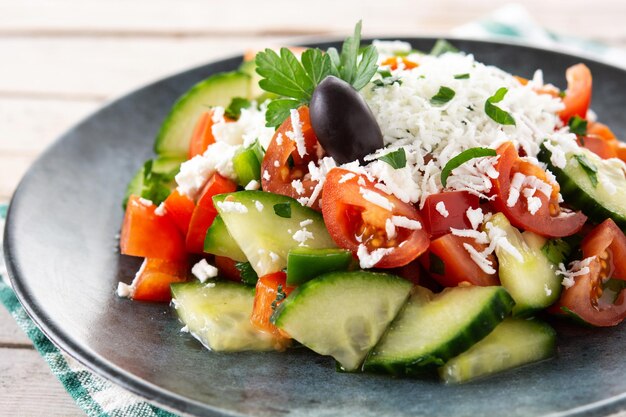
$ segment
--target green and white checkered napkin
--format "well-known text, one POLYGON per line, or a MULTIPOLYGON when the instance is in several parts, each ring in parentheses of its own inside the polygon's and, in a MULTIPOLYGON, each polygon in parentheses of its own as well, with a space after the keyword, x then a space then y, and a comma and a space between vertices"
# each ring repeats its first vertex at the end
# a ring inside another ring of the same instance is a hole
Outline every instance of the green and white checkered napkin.
MULTIPOLYGON (((177 417, 175 415, 151 405, 147 402, 89 371, 51 343, 29 318, 19 303, 9 285, 2 277, 7 275, 0 256, 0 300, 32 341, 39 352, 77 404, 91 417, 177 417)), ((452 35, 462 37, 523 41, 539 46, 552 48, 566 52, 593 55, 601 60, 626 68, 626 51, 575 38, 560 36, 547 31, 537 24, 523 7, 513 4, 499 9, 485 19, 464 25, 452 31, 452 35)), ((6 214, 6 206, 0 206, 0 244, 2 237, 2 231, 6 214)))

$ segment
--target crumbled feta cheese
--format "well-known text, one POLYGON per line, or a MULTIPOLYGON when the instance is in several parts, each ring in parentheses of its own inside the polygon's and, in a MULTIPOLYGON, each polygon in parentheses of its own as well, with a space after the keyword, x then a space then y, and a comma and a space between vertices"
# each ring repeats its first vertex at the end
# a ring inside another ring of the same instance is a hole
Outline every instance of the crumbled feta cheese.
POLYGON ((241 145, 245 147, 251 146, 257 139, 263 148, 267 148, 274 134, 274 128, 267 127, 265 118, 266 108, 265 102, 259 109, 254 101, 251 106, 247 108, 241 109, 240 117, 235 121, 226 121, 222 113, 222 117, 215 118, 218 107, 214 107, 214 123, 211 128, 216 143, 226 143, 232 145, 241 145))
POLYGON ((238 213, 243 214, 248 212, 247 207, 243 204, 239 202, 231 201, 220 201, 216 203, 220 211, 226 213, 238 213))
POLYGON ((583 259, 584 260, 579 261, 574 261, 569 264, 569 269, 567 269, 563 263, 560 263, 556 272, 556 275, 563 276, 562 285, 566 288, 570 288, 574 286, 576 277, 585 275, 590 273, 590 264, 597 258, 594 256, 583 259))
POLYGON ((245 186, 245 190, 257 190, 260 188, 260 184, 259 182, 255 180, 252 180, 248 182, 249 183, 245 186))
POLYGON ((212 175, 216 172, 229 179, 236 180, 236 175, 234 171, 232 160, 237 151, 242 146, 236 146, 221 142, 217 142, 210 145, 204 154, 196 156, 182 164, 180 168, 180 172, 175 176, 178 191, 182 194, 194 199, 198 193, 212 175))
POLYGON ((272 178, 271 177, 268 171, 266 170, 264 170, 263 175, 264 176, 262 176, 264 180, 268 181, 272 178))
POLYGON ((342 184, 348 181, 356 176, 357 175, 353 173, 343 174, 342 176, 338 182, 340 184, 342 184))
POLYGON ((164 216, 166 211, 164 203, 160 203, 158 207, 155 210, 155 215, 160 216, 164 216))
POLYGON ((304 227, 312 224, 315 222, 311 219, 305 219, 298 224, 302 227, 304 227))
POLYGON ((469 207, 466 212, 466 216, 470 222, 472 229, 477 230, 478 227, 483 223, 484 219, 484 215, 482 209, 479 207, 475 209, 471 207, 469 207))
POLYGON ((257 210, 257 211, 262 212, 264 208, 264 206, 260 201, 256 200, 255 199, 254 203, 257 210))
POLYGON ((292 109, 290 112, 291 122, 293 131, 289 132, 286 132, 286 136, 293 141, 296 145, 296 149, 301 158, 308 154, 307 153, 305 141, 302 130, 302 123, 300 120, 299 114, 297 109, 292 109))
POLYGON ((209 264, 206 259, 202 259, 197 263, 193 266, 191 272, 201 283, 205 283, 209 278, 213 278, 217 276, 218 272, 217 268, 209 264))
POLYGON ((387 218, 385 224, 385 228, 386 234, 388 239, 393 239, 396 235, 396 231, 394 223, 393 223, 391 218, 387 218))
POLYGON ((368 269, 373 267, 385 256, 393 252, 394 248, 380 248, 375 250, 370 253, 365 245, 360 244, 357 251, 357 256, 359 260, 360 266, 363 269, 368 269))
POLYGON ((551 296, 552 292, 552 291, 548 286, 547 284, 544 284, 544 291, 547 297, 551 296))
POLYGON ((378 193, 374 191, 360 187, 359 192, 365 200, 373 204, 389 211, 393 211, 394 205, 389 199, 378 193))
POLYGON ((291 183, 292 188, 294 188, 294 189, 298 195, 301 195, 305 193, 304 187, 301 181, 302 180, 293 180, 291 183))
POLYGON ((305 246, 305 242, 310 239, 314 239, 314 237, 313 233, 307 230, 306 227, 301 228, 303 229, 298 230, 294 233, 292 237, 295 241, 299 243, 299 246, 305 246))
POLYGON ((278 133, 276 137, 276 144, 279 146, 281 146, 283 142, 283 137, 281 133, 278 133))
POLYGON ((275 160, 273 164, 275 168, 276 166, 276 168, 280 167, 280 162, 277 160, 275 160))
POLYGON ((394 226, 403 228, 411 230, 421 230, 423 225, 418 221, 407 218, 407 217, 395 215, 391 217, 391 221, 394 226))
POLYGON ((443 201, 441 201, 436 204, 435 208, 439 214, 440 214, 445 218, 449 217, 449 213, 443 201))
POLYGON ((117 296, 123 298, 132 298, 134 294, 135 288, 131 285, 129 285, 123 282, 119 282, 118 284, 117 291, 117 296))
POLYGON ((141 196, 138 200, 140 204, 145 205, 143 206, 149 207, 153 205, 152 201, 148 200, 149 199, 141 198, 141 196))

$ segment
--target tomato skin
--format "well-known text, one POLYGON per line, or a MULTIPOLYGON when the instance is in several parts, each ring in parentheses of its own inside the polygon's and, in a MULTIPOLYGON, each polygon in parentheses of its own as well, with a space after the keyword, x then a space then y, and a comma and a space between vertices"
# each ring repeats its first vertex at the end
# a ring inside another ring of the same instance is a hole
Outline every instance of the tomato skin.
POLYGON ((216 173, 210 179, 203 189, 197 202, 190 221, 186 241, 186 247, 188 252, 202 254, 204 247, 204 242, 206 235, 208 229, 217 215, 217 211, 213 204, 212 198, 214 195, 233 192, 237 190, 237 185, 232 181, 216 173))
POLYGON ((496 150, 500 157, 496 166, 499 173, 498 179, 492 179, 493 191, 496 197, 492 203, 494 207, 505 215, 512 225, 522 229, 531 231, 540 235, 553 238, 569 236, 579 231, 588 219, 582 212, 575 212, 568 216, 552 216, 550 212, 550 204, 554 202, 554 195, 549 199, 542 193, 538 191, 534 195, 541 200, 542 205, 534 215, 528 212, 522 198, 512 207, 508 207, 507 202, 511 187, 511 178, 516 171, 521 170, 527 175, 533 175, 545 179, 545 172, 540 168, 520 160, 514 145, 510 142, 506 142, 496 150))
POLYGON ((452 191, 435 194, 431 194, 425 201, 424 206, 420 211, 424 223, 432 238, 438 237, 450 232, 450 228, 465 229, 471 228, 471 224, 466 214, 468 208, 476 209, 479 205, 479 198, 464 191, 452 191), (449 214, 445 217, 437 211, 436 207, 439 202, 443 202, 449 214))
POLYGON ((133 195, 129 197, 120 237, 121 254, 174 261, 183 261, 187 259, 184 238, 173 221, 168 217, 155 214, 156 207, 154 204, 146 205, 140 197, 133 195))
POLYGON ((591 72, 587 66, 581 63, 568 68, 566 71, 566 77, 568 85, 565 96, 562 100, 566 107, 558 114, 565 125, 570 119, 575 116, 585 118, 590 105, 592 92, 592 77, 591 72))
POLYGON ((134 288, 132 299, 137 301, 160 302, 169 302, 171 298, 170 284, 179 282, 183 282, 187 280, 189 268, 189 263, 186 261, 169 261, 158 259, 154 259, 146 258, 132 285, 134 288))
POLYGON ((210 145, 216 142, 212 131, 213 122, 212 118, 214 113, 213 109, 204 112, 199 116, 191 136, 188 155, 188 159, 190 159, 197 155, 202 155, 210 145))
POLYGON ((251 319, 251 324, 256 328, 260 330, 274 335, 282 340, 283 344, 288 344, 289 336, 270 322, 271 316, 282 300, 276 300, 278 292, 279 285, 287 297, 295 288, 286 286, 286 274, 281 271, 262 276, 257 282, 253 308, 251 319), (271 305, 276 301, 274 308, 271 305))
POLYGON ((214 260, 215 266, 219 270, 219 275, 232 281, 241 282, 241 275, 240 271, 236 267, 236 261, 230 258, 216 255, 214 260))
MULTIPOLYGON (((429 256, 424 256, 420 258, 432 277, 440 284, 446 287, 453 287, 465 282, 477 286, 496 286, 500 284, 497 273, 492 274, 488 274, 481 269, 472 259, 470 255, 464 247, 464 243, 470 244, 479 251, 485 250, 486 245, 477 244, 474 239, 455 236, 449 233, 431 241, 429 248, 429 252, 439 258, 443 264, 443 274, 435 273, 431 267, 429 256)), ((497 272, 497 260, 492 254, 489 258, 492 262, 493 267, 497 272)))
POLYGON ((604 159, 614 158, 618 158, 625 162, 626 162, 626 145, 620 142, 608 126, 598 122, 589 122, 587 130, 587 134, 582 141, 579 139, 579 145, 583 146, 604 159))
POLYGON ((350 250, 355 256, 362 242, 370 253, 376 249, 389 246, 395 248, 392 252, 384 256, 375 266, 379 268, 392 268, 406 265, 421 255, 428 247, 428 233, 422 229, 414 230, 398 228, 397 236, 390 241, 385 231, 386 221, 393 216, 401 216, 418 222, 423 225, 422 219, 419 213, 412 205, 402 202, 394 196, 386 194, 374 187, 373 183, 363 176, 341 168, 334 168, 327 174, 322 193, 322 214, 330 235, 338 246, 350 250), (387 199, 395 207, 391 211, 371 203, 362 196, 361 190, 373 192, 387 199), (343 182, 344 175, 355 175, 349 179, 343 182), (357 237, 360 233, 362 241, 361 243, 357 237), (359 230, 362 226, 363 232, 359 230))
POLYGON ((188 197, 179 193, 178 190, 174 190, 163 203, 165 207, 166 214, 169 216, 179 229, 183 235, 187 234, 192 215, 195 208, 194 202, 188 197))
POLYGON ((604 159, 614 158, 617 157, 617 153, 616 146, 612 143, 602 138, 595 136, 588 135, 583 138, 578 140, 579 145, 580 145, 594 153, 600 157, 604 159))
MULTIPOLYGON (((308 107, 303 106, 298 109, 298 113, 302 128, 307 153, 302 157, 297 150, 295 142, 288 137, 286 133, 294 131, 290 116, 286 119, 276 131, 273 138, 268 147, 261 165, 262 190, 288 196, 296 199, 310 196, 318 182, 304 179, 304 175, 308 172, 308 162, 317 161, 317 156, 319 144, 310 122, 309 111, 308 107), (303 181, 304 194, 299 194, 292 185, 292 181, 298 179, 303 181), (290 156, 294 166, 290 166, 290 156)), ((319 210, 318 202, 312 207, 319 210)))

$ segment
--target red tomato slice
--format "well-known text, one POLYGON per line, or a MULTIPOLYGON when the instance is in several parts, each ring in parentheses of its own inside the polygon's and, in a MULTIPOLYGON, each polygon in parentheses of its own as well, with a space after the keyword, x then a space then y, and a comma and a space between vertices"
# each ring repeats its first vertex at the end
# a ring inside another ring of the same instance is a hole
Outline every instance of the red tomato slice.
POLYGON ((493 180, 495 199, 492 204, 497 210, 505 214, 509 221, 515 226, 548 237, 560 237, 569 236, 579 231, 585 223, 587 217, 580 212, 562 213, 558 201, 558 185, 554 185, 550 198, 538 190, 533 195, 541 200, 541 206, 533 215, 528 211, 526 199, 521 196, 513 207, 509 207, 507 203, 511 189, 511 180, 516 172, 520 172, 528 176, 534 176, 547 183, 547 176, 541 168, 524 161, 520 159, 514 145, 510 142, 506 142, 498 148, 497 152, 500 157, 496 167, 499 173, 498 178, 493 180))
POLYGON ((187 261, 169 261, 158 259, 154 259, 146 258, 136 277, 132 284, 134 291, 132 299, 140 301, 159 302, 169 302, 171 298, 170 284, 179 282, 183 282, 187 280, 189 265, 187 261))
MULTIPOLYGON (((461 237, 447 234, 430 242, 429 253, 421 257, 424 266, 432 277, 443 286, 448 287, 458 286, 463 283, 467 283, 479 286, 493 286, 500 285, 497 273, 489 274, 482 270, 473 260, 463 245, 465 243, 472 245, 476 250, 480 251, 484 250, 487 246, 476 243, 474 239, 461 237), (432 257, 430 254, 434 255, 436 258, 432 257), (433 264, 437 262, 440 264, 433 264)), ((488 259, 492 262, 493 267, 497 272, 497 261, 495 255, 490 255, 488 259)))
POLYGON ((179 193, 178 190, 174 190, 163 203, 165 208, 166 213, 172 220, 183 234, 186 235, 188 231, 192 215, 195 208, 194 202, 188 197, 179 193))
POLYGON ((599 299, 602 293, 602 284, 610 278, 626 280, 626 236, 611 219, 607 219, 593 230, 581 243, 583 258, 594 257, 589 266, 589 273, 575 278, 575 282, 573 286, 564 290, 556 307, 567 309, 586 322, 595 326, 613 326, 618 324, 626 318, 626 290, 621 290, 613 304, 600 301, 599 299))
POLYGON ((189 225, 186 241, 187 252, 202 254, 203 252, 205 236, 208 229, 217 215, 217 211, 213 204, 212 198, 214 195, 235 192, 238 187, 234 182, 215 173, 209 180, 202 191, 194 209, 189 225))
POLYGON ((428 247, 429 241, 427 232, 421 229, 415 230, 401 226, 395 227, 396 235, 390 238, 386 232, 387 221, 396 216, 405 221, 416 221, 423 225, 419 212, 411 205, 403 202, 393 196, 389 195, 374 187, 374 184, 363 176, 341 168, 334 168, 328 173, 322 192, 322 211, 325 223, 331 236, 338 246, 349 250, 356 255, 362 243, 369 253, 382 248, 393 248, 392 252, 385 255, 375 266, 379 268, 392 268, 406 265, 422 254, 428 247), (375 204, 365 198, 362 193, 368 194, 379 200, 386 201, 394 207, 390 210, 375 204))
POLYGON ((468 208, 476 209, 479 205, 479 199, 478 197, 463 191, 454 191, 435 194, 428 196, 420 213, 425 223, 426 229, 429 231, 432 238, 438 237, 450 232, 450 228, 465 229, 471 228, 471 224, 466 214, 468 208), (443 203, 448 214, 445 218, 436 208, 439 203, 443 203))
POLYGON ((587 135, 581 141, 579 138, 579 145, 585 147, 604 159, 615 158, 619 158, 626 161, 626 153, 624 150, 626 146, 620 142, 608 126, 597 122, 589 122, 587 130, 587 135))
POLYGON ((270 318, 276 308, 282 301, 282 299, 277 299, 279 286, 286 297, 295 289, 286 285, 286 274, 281 271, 260 277, 257 282, 253 308, 252 314, 250 319, 253 326, 262 331, 273 334, 283 342, 279 344, 288 345, 290 337, 283 331, 270 322, 270 318))
POLYGON ((236 267, 236 261, 230 258, 216 255, 214 260, 215 266, 219 272, 219 276, 224 277, 232 281, 241 282, 241 275, 240 271, 236 267))
POLYGON ((187 259, 184 238, 173 221, 167 216, 160 216, 155 213, 156 206, 137 196, 133 195, 129 198, 121 231, 120 242, 121 253, 126 255, 175 261, 183 261, 187 259))
MULTIPOLYGON (((299 118, 302 125, 302 131, 305 141, 306 155, 300 156, 295 142, 289 138, 287 134, 293 132, 292 118, 287 118, 277 130, 268 147, 261 165, 262 183, 263 190, 295 198, 306 197, 310 196, 317 182, 304 178, 308 171, 308 162, 318 161, 318 142, 310 122, 309 111, 308 107, 303 106, 298 109, 299 118), (304 191, 301 195, 292 185, 293 180, 301 180, 304 191)), ((320 208, 317 203, 314 208, 320 208)))
POLYGON ((566 70, 566 77, 568 85, 563 101, 565 108, 558 114, 565 125, 570 119, 576 115, 585 119, 591 101, 592 89, 592 77, 591 72, 587 66, 581 63, 573 66, 566 70))

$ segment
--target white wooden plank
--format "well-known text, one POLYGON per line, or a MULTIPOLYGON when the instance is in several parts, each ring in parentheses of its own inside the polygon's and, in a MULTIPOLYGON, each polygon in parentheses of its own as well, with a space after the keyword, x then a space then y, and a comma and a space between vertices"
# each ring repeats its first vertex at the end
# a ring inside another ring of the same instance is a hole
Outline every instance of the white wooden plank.
POLYGON ((7 152, 2 152, 0 155, 0 201, 8 201, 13 193, 19 181, 29 167, 35 159, 34 155, 18 155, 7 152))
POLYGON ((0 307, 0 346, 4 347, 9 346, 31 346, 32 344, 30 340, 26 335, 19 327, 13 318, 5 308, 0 307))

